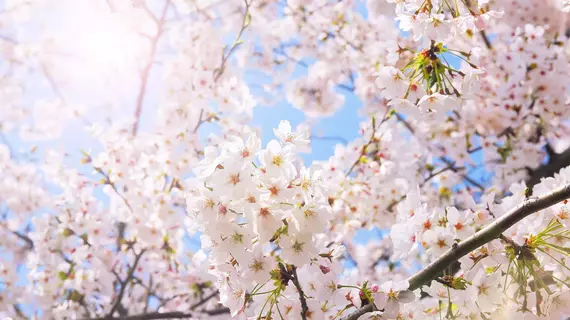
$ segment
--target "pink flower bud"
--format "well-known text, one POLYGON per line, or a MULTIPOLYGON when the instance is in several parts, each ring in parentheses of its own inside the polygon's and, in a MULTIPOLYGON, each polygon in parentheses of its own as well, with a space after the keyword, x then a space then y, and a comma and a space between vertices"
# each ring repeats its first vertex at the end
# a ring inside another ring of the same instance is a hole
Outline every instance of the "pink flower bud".
POLYGON ((322 273, 325 274, 329 273, 331 271, 330 267, 322 266, 324 265, 319 265, 319 267, 322 273))
POLYGON ((376 293, 377 291, 378 293, 379 288, 380 287, 376 284, 373 284, 371 287, 372 292, 376 293))

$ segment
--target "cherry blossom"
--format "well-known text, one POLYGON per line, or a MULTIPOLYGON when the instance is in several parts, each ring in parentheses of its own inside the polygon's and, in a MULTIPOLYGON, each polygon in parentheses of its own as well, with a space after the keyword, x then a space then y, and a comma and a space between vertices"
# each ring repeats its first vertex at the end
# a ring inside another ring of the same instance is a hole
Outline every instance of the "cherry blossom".
POLYGON ((2 317, 17 319, 348 319, 555 319, 569 316, 570 161, 568 8, 566 1, 511 0, 263 1, 82 1, 12 0, 0 4, 0 252, 0 307, 2 317), (260 108, 268 108, 273 116, 259 120, 260 108), (320 144, 332 147, 327 155, 320 144))

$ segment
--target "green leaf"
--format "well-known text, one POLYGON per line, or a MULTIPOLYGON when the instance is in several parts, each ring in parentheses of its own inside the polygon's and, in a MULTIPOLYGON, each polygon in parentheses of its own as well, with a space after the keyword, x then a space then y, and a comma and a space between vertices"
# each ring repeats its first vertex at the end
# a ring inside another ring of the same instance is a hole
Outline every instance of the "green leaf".
POLYGON ((68 237, 74 234, 73 230, 69 229, 71 228, 67 228, 63 230, 62 234, 64 237, 68 237))
POLYGON ((428 88, 432 88, 437 82, 437 77, 436 73, 432 71, 429 75, 428 82, 428 88))
POLYGON ((63 272, 64 271, 59 271, 58 274, 58 278, 62 281, 66 280, 67 278, 67 273, 63 272))
POLYGON ((69 296, 69 299, 75 302, 78 302, 82 300, 83 299, 83 295, 76 290, 75 290, 71 292, 69 296))

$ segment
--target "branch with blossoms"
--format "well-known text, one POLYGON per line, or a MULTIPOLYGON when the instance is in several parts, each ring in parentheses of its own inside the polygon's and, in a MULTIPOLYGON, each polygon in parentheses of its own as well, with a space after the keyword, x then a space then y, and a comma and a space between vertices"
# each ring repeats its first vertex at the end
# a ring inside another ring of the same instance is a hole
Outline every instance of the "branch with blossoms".
POLYGON ((22 6, 7 2, 2 9, 0 45, 0 101, 0 137, 10 137, 0 144, 0 205, 3 209, 0 278, 0 298, 7 307, 5 316, 22 318, 161 319, 224 317, 270 319, 400 319, 515 318, 567 316, 570 298, 568 204, 570 176, 568 85, 570 78, 570 57, 565 31, 568 17, 554 1, 463 0, 313 1, 125 1, 109 0, 41 5, 42 1, 29 0, 22 6), (280 121, 268 143, 255 106, 283 99, 302 114, 313 128, 326 116, 348 130, 353 122, 345 116, 356 99, 359 103, 360 129, 354 140, 339 136, 340 128, 312 137, 305 123, 294 129, 288 121, 280 121), (56 118, 72 105, 96 146, 60 130, 75 130, 56 118), (83 155, 83 168, 76 168, 76 152, 51 148, 67 144, 41 140, 71 136, 96 152, 83 155), (331 156, 303 155, 318 140, 338 141, 331 156), (15 149, 28 143, 38 144, 37 161, 15 156, 15 149), (123 114, 122 95, 133 97, 135 111, 123 114), (59 19, 69 28, 54 28, 42 18, 59 19), (53 103, 44 99, 40 84, 51 88, 53 103), (142 135, 142 114, 153 121, 142 135), (99 97, 111 102, 109 110, 94 102, 99 97), (69 56, 81 56, 79 67, 69 62, 69 56), (52 52, 71 52, 55 58, 52 52), (156 54, 162 58, 155 71, 156 54))
POLYGON ((243 15, 241 27, 237 34, 235 39, 232 44, 227 51, 224 50, 222 53, 222 57, 220 66, 214 70, 213 78, 215 82, 222 76, 225 70, 227 61, 231 57, 232 53, 244 42, 241 38, 244 32, 251 22, 251 17, 250 8, 252 0, 244 0, 244 5, 245 11, 243 15))
MULTIPOLYGON (((502 237, 503 233, 518 222, 532 214, 553 206, 565 200, 570 199, 570 183, 543 195, 528 199, 518 205, 487 226, 470 237, 464 240, 446 252, 423 269, 407 279, 409 285, 408 290, 415 290, 433 280, 453 263, 478 248, 494 240, 502 237)), ((374 311, 374 304, 370 303, 344 318, 344 320, 358 320, 362 315, 374 311)))
POLYGON ((138 315, 134 315, 112 318, 103 318, 91 319, 94 320, 145 320, 168 319, 187 319, 196 317, 197 315, 201 315, 216 316, 226 314, 230 311, 226 308, 220 308, 218 309, 202 311, 199 313, 188 313, 176 311, 170 312, 162 312, 164 313, 156 312, 152 312, 138 315))
POLYGON ((140 260, 145 251, 146 250, 142 250, 137 254, 135 254, 135 258, 133 264, 129 269, 126 277, 123 281, 118 277, 119 287, 119 292, 116 297, 109 312, 109 316, 113 316, 113 315, 121 306, 121 302, 125 293, 126 288, 134 278, 134 274, 137 269, 140 260))
MULTIPOLYGON (((127 315, 119 317, 105 317, 101 318, 85 319, 86 320, 116 320, 120 319, 127 320, 144 320, 167 319, 183 319, 196 317, 198 315, 204 315, 215 316, 229 313, 229 309, 224 307, 219 307, 219 308, 208 310, 202 310, 194 312, 170 311, 172 312, 145 312, 140 314, 132 315, 127 315)), ((216 297, 219 293, 217 291, 202 299, 193 305, 188 309, 193 310, 204 304, 209 302, 212 298, 216 297)))
POLYGON ((376 131, 377 133, 378 128, 391 118, 392 114, 392 110, 388 108, 384 114, 380 123, 377 125, 375 117, 372 117, 371 125, 372 129, 369 140, 360 148, 360 154, 356 160, 348 170, 345 175, 346 177, 350 176, 352 172, 358 164, 366 161, 366 157, 368 153, 368 149, 373 143, 377 142, 376 131))
POLYGON ((292 281, 294 284, 298 292, 299 296, 299 300, 301 304, 301 319, 306 320, 307 320, 307 316, 308 308, 306 299, 305 294, 299 282, 299 279, 297 273, 297 269, 294 265, 292 268, 292 281))

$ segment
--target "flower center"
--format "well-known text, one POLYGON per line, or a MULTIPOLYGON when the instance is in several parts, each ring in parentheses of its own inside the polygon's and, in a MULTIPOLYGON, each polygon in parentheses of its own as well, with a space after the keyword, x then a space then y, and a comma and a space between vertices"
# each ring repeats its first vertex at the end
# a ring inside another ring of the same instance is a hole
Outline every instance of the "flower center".
POLYGON ((267 208, 261 208, 259 212, 259 215, 262 217, 266 217, 270 215, 270 210, 267 208))
POLYGON ((316 214, 313 210, 307 209, 308 210, 304 210, 304 214, 305 218, 309 219, 314 217, 316 214))
POLYGON ((249 267, 252 271, 257 272, 263 270, 263 263, 260 261, 254 260, 254 262, 249 265, 249 267))
POLYGON ((215 204, 213 200, 209 199, 206 199, 204 204, 206 208, 212 209, 213 208, 215 204))
POLYGON ((295 242, 292 247, 295 253, 299 254, 303 252, 303 249, 304 243, 295 241, 295 242))
POLYGON ((283 164, 284 160, 281 154, 273 156, 272 163, 273 164, 278 167, 279 167, 283 164))
POLYGON ((239 184, 240 180, 239 173, 232 173, 234 174, 230 174, 228 178, 228 182, 234 185, 235 186, 238 182, 239 184))
POLYGON ((488 289, 490 288, 485 285, 482 285, 478 287, 478 291, 479 295, 487 295, 488 293, 488 289))
POLYGON ((237 233, 234 233, 230 236, 231 242, 236 243, 243 243, 243 235, 236 232, 237 233))

